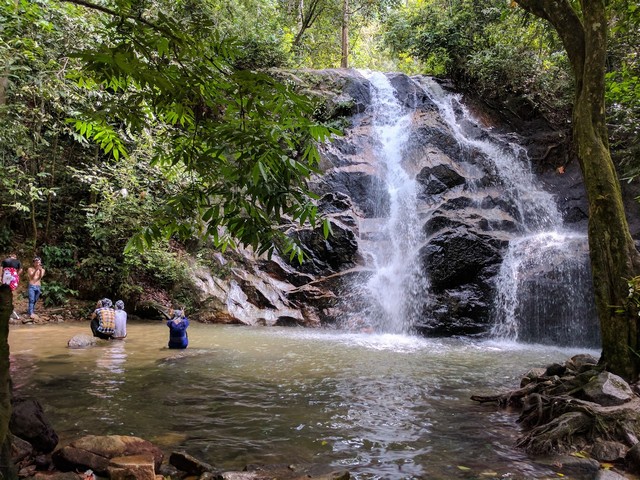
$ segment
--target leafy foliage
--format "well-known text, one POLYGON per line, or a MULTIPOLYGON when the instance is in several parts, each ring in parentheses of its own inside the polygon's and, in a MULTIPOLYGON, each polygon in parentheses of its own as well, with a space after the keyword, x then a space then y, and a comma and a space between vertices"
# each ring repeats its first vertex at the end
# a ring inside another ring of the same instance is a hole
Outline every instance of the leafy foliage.
POLYGON ((44 304, 47 307, 62 305, 66 304, 68 301, 70 296, 77 296, 79 291, 68 288, 65 284, 53 281, 43 283, 42 288, 42 296, 44 304))
POLYGON ((387 23, 385 36, 387 43, 396 54, 414 56, 421 60, 427 73, 434 75, 445 75, 453 79, 462 87, 472 88, 487 98, 521 97, 526 99, 531 107, 555 123, 565 123, 570 103, 572 83, 563 49, 555 34, 543 23, 504 3, 487 0, 480 1, 462 0, 451 1, 433 0, 415 0, 395 12, 387 23))
POLYGON ((316 210, 303 183, 314 170, 319 159, 314 142, 326 140, 330 131, 312 119, 314 105, 290 86, 282 84, 266 74, 233 68, 234 43, 219 41, 204 46, 185 34, 179 22, 158 11, 152 20, 136 21, 134 17, 136 3, 121 2, 103 35, 112 41, 78 54, 85 67, 76 82, 90 91, 107 90, 111 93, 103 97, 102 108, 75 121, 75 127, 79 133, 99 143, 105 153, 112 153, 115 158, 127 155, 124 136, 136 139, 150 131, 163 140, 151 144, 154 164, 163 167, 178 166, 187 180, 183 189, 166 202, 163 209, 154 213, 154 222, 129 244, 140 249, 151 244, 153 240, 177 235, 182 238, 207 234, 223 249, 238 242, 252 246, 260 253, 276 249, 286 252, 296 252, 296 246, 276 226, 286 218, 303 223, 316 220, 316 210))
POLYGON ((630 181, 640 177, 640 60, 637 50, 637 46, 640 42, 640 7, 636 2, 616 1, 610 3, 612 26, 610 30, 610 70, 607 75, 607 84, 606 97, 608 105, 608 114, 611 121, 610 132, 612 136, 612 153, 625 170, 625 178, 630 181))

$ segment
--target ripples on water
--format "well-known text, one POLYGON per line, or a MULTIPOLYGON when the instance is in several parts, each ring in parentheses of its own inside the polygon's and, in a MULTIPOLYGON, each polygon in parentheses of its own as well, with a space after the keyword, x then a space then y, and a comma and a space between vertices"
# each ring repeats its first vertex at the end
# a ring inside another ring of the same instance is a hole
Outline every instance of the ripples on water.
POLYGON ((469 396, 513 389, 527 370, 567 358, 582 351, 519 344, 448 339, 428 339, 399 335, 344 334, 334 331, 216 326, 191 324, 189 349, 180 352, 166 349, 167 330, 163 323, 130 323, 128 339, 81 350, 66 349, 67 340, 76 333, 88 333, 88 325, 11 326, 10 334, 12 376, 18 393, 36 396, 45 405, 48 416, 63 441, 85 434, 112 434, 135 435, 154 441, 167 449, 180 448, 216 466, 238 470, 248 463, 304 463, 332 469, 348 468, 357 479, 464 478, 539 478, 552 474, 512 447, 518 434, 514 414, 470 401, 469 396))

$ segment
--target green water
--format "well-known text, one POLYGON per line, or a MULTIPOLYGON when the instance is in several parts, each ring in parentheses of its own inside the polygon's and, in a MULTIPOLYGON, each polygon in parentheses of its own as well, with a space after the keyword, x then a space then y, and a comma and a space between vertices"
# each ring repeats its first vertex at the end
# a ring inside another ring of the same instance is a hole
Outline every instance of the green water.
POLYGON ((167 452, 179 448, 220 468, 241 469, 248 463, 278 463, 315 465, 318 471, 348 469, 356 479, 465 478, 543 478, 554 474, 512 447, 519 433, 516 423, 517 414, 469 401, 472 394, 490 394, 516 388, 522 375, 531 367, 545 366, 584 351, 454 339, 427 339, 397 335, 348 334, 332 331, 277 328, 257 328, 193 324, 189 329, 190 345, 186 351, 167 350, 168 329, 161 323, 128 323, 129 338, 79 350, 66 348, 67 342, 74 334, 90 332, 87 323, 10 327, 11 373, 17 393, 38 397, 63 442, 85 434, 117 434, 138 436, 155 442, 167 452))

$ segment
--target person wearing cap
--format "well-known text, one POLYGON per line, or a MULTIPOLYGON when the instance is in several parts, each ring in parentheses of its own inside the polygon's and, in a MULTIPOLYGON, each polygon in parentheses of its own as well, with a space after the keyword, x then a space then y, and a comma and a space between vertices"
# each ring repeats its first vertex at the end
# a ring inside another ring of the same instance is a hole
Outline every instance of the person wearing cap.
POLYGON ((30 318, 33 318, 35 314, 35 305, 41 295, 41 280, 46 271, 42 265, 41 258, 36 256, 33 260, 32 266, 28 268, 27 272, 28 276, 28 314, 30 318))
POLYGON ((187 329, 189 325, 189 319, 184 315, 184 311, 179 309, 171 309, 169 314, 172 318, 166 322, 170 330, 168 348, 173 349, 185 349, 188 345, 188 340, 187 329))
POLYGON ((115 311, 112 307, 112 300, 105 298, 98 301, 95 309, 91 316, 91 329, 94 336, 101 339, 111 339, 114 333, 115 327, 115 311))
POLYGON ((124 339, 127 335, 126 326, 127 318, 127 314, 124 308, 125 306, 123 300, 118 300, 115 304, 115 325, 114 330, 113 339, 124 339))

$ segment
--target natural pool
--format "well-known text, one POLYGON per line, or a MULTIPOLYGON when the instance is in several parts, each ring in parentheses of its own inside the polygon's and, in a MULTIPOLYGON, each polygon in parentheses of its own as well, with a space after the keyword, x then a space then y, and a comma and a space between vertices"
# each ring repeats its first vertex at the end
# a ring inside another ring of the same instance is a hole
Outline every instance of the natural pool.
POLYGON ((185 352, 166 349, 168 330, 162 322, 129 322, 129 338, 79 350, 66 348, 67 340, 77 333, 89 333, 88 323, 11 326, 9 338, 12 376, 16 393, 38 397, 62 442, 87 434, 111 434, 134 435, 150 440, 168 451, 179 448, 220 468, 240 469, 249 463, 297 463, 317 465, 317 471, 348 469, 356 479, 546 478, 554 473, 512 447, 518 435, 517 414, 472 402, 470 396, 514 389, 527 369, 564 361, 575 353, 599 354, 593 351, 456 339, 429 339, 397 335, 346 334, 338 331, 205 325, 195 323, 189 328, 190 346, 185 352))

